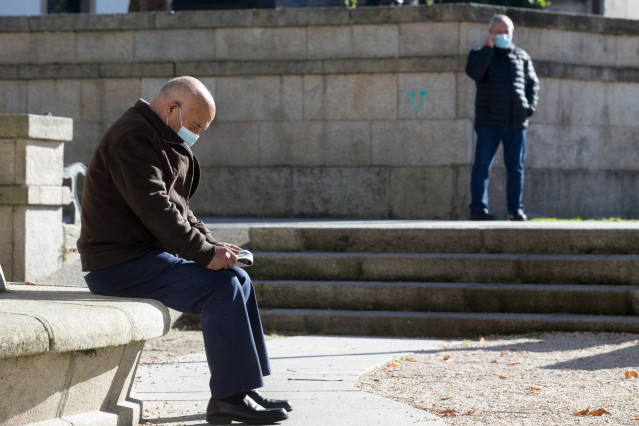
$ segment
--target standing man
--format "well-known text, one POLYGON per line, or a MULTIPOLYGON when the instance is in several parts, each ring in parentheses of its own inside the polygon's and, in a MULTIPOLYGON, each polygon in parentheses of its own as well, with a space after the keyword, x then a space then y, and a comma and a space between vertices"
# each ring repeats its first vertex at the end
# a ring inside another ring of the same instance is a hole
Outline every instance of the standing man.
POLYGON ((495 15, 490 19, 489 32, 482 47, 471 50, 467 58, 466 73, 476 82, 475 125, 477 140, 475 158, 471 175, 471 193, 470 220, 492 220, 496 218, 489 213, 488 202, 489 175, 499 143, 503 142, 504 161, 507 172, 507 207, 510 221, 527 221, 522 202, 522 192, 524 177, 525 144, 528 119, 535 111, 538 101, 539 83, 530 56, 523 50, 515 46, 512 41, 514 28, 513 22, 505 15, 495 15))
MULTIPOLYGON (((92 293, 114 296, 151 298, 181 312, 200 314, 206 355, 211 374, 210 387, 212 396, 207 409, 206 420, 214 424, 229 424, 233 421, 252 423, 271 423, 286 419, 291 407, 287 401, 267 399, 255 390, 263 385, 263 377, 271 373, 255 292, 250 277, 235 265, 240 247, 216 241, 189 208, 189 200, 198 186, 200 175, 199 163, 190 148, 215 117, 216 109, 212 95, 201 82, 191 77, 178 77, 166 83, 155 100, 149 103, 141 99, 112 125, 100 141, 89 163, 83 192, 81 233, 78 244, 83 270, 90 272, 84 277, 92 293)), ((218 191, 229 190, 212 181, 218 191)))

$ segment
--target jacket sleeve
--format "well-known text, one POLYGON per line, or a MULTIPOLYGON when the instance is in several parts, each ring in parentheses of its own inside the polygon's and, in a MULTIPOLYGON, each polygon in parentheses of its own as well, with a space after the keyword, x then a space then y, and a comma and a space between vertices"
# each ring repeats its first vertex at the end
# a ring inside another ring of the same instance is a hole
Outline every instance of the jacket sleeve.
POLYGON ((494 49, 489 46, 482 46, 484 47, 477 48, 470 51, 467 59, 466 70, 467 75, 475 81, 479 81, 483 78, 487 71, 494 53, 494 49))
POLYGON ((123 141, 115 146, 108 166, 108 170, 118 191, 132 211, 144 225, 160 242, 163 246, 178 253, 181 257, 194 261, 205 268, 210 262, 215 252, 215 245, 207 240, 204 234, 191 223, 183 217, 177 207, 170 199, 164 182, 161 162, 151 144, 143 134, 130 134, 123 141))
POLYGON ((187 214, 187 219, 191 226, 196 229, 200 231, 204 236, 207 242, 214 244, 218 242, 212 235, 207 227, 201 221, 197 219, 192 211, 189 208, 187 214))
POLYGON ((532 61, 529 57, 526 62, 526 87, 525 92, 527 100, 529 105, 528 114, 529 117, 533 115, 536 110, 538 103, 539 96, 540 84, 533 65, 532 61))

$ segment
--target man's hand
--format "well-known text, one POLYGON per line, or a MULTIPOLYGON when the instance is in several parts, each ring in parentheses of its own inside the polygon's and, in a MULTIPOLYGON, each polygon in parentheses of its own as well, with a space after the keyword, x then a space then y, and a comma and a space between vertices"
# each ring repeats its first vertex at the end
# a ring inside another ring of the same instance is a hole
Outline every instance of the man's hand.
POLYGON ((217 243, 215 246, 215 252, 213 257, 209 264, 207 265, 207 269, 216 270, 227 269, 232 267, 236 264, 237 260, 237 255, 242 249, 232 244, 222 243, 217 243))
POLYGON ((498 34, 493 34, 489 33, 486 38, 484 44, 487 46, 494 48, 494 41, 498 34))

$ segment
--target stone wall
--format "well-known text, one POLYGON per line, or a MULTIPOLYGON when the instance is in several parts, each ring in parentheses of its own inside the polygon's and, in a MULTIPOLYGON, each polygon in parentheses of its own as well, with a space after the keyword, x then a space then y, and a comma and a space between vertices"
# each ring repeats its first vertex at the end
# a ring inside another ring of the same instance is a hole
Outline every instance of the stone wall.
MULTIPOLYGON (((482 43, 489 19, 494 13, 507 12, 516 23, 515 42, 531 54, 541 80, 541 103, 529 129, 524 202, 531 216, 639 216, 639 60, 639 29, 634 21, 465 4, 446 5, 393 8, 255 10, 0 18, 0 112, 52 113, 74 119, 74 142, 65 148, 65 162, 87 162, 104 129, 140 97, 151 100, 166 80, 177 75, 192 75, 201 79, 213 92, 219 109, 215 121, 194 148, 203 168, 203 181, 191 205, 197 214, 207 216, 396 218, 401 219, 465 219, 469 200, 469 173, 474 151, 473 111, 474 83, 463 73, 468 50, 482 43)), ((504 168, 498 156, 491 181, 491 211, 505 214, 504 168)))

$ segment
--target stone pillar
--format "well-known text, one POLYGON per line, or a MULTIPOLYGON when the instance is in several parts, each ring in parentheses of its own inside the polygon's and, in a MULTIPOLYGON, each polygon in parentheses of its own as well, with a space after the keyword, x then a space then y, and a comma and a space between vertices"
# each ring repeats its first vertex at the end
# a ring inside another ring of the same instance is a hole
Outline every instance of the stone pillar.
POLYGON ((73 120, 69 118, 24 114, 0 114, 0 263, 8 281, 32 281, 43 278, 61 268, 62 262, 63 232, 62 223, 62 205, 70 203, 69 188, 62 186, 64 141, 72 141, 73 120))

